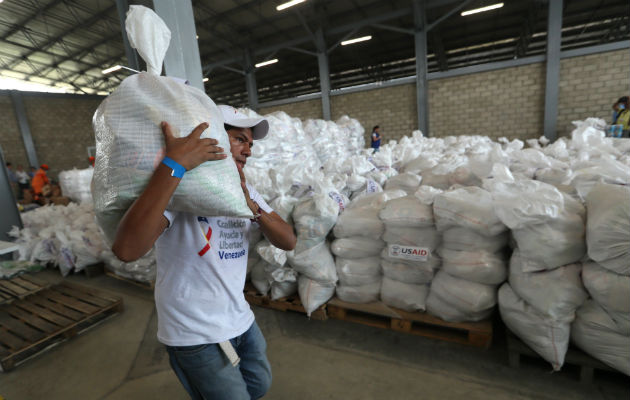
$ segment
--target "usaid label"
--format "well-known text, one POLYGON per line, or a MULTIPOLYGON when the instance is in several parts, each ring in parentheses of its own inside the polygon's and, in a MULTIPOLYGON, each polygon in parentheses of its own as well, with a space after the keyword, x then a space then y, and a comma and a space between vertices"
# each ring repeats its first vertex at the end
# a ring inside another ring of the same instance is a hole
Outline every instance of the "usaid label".
POLYGON ((426 248, 394 244, 390 244, 388 247, 390 257, 403 259, 415 261, 427 261, 431 254, 430 249, 426 248))
POLYGON ((366 192, 369 193, 373 193, 378 192, 380 191, 378 186, 376 182, 370 179, 368 179, 366 185, 366 192))
POLYGON ((344 210, 346 206, 343 197, 337 192, 332 191, 329 193, 329 197, 338 203, 339 208, 340 212, 344 211, 344 210))

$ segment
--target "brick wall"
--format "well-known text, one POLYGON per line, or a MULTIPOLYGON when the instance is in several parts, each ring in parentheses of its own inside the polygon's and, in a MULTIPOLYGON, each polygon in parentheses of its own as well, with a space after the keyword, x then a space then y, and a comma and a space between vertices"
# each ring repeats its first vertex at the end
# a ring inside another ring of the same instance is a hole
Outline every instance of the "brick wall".
MULTIPOLYGON (((102 100, 94 97, 37 95, 27 94, 22 96, 33 141, 39 162, 48 164, 50 168, 48 175, 56 179, 60 171, 76 168, 85 168, 89 165, 87 147, 96 145, 91 121, 93 114, 102 100)), ((0 96, 0 123, 2 123, 2 133, 0 141, 4 151, 6 159, 15 165, 20 164, 29 165, 10 96, 0 96)))
POLYGON ((571 121, 592 117, 602 118, 611 124, 612 112, 612 104, 620 97, 630 95, 630 51, 626 49, 617 51, 565 59, 561 60, 558 107, 558 136, 569 135, 573 128, 571 121))
POLYGON ((258 114, 265 115, 277 111, 284 111, 292 117, 296 117, 302 120, 311 119, 317 119, 322 118, 322 107, 320 99, 315 99, 313 100, 308 100, 277 106, 262 108, 258 110, 258 114))

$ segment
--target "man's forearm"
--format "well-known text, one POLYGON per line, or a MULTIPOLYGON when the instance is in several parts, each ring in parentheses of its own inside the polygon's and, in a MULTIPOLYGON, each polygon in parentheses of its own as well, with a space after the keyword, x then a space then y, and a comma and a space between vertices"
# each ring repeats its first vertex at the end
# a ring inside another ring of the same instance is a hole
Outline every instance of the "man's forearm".
POLYGON ((294 249, 296 244, 296 237, 291 226, 284 221, 277 213, 267 213, 261 210, 261 215, 258 222, 261 230, 270 243, 283 250, 289 251, 294 249))

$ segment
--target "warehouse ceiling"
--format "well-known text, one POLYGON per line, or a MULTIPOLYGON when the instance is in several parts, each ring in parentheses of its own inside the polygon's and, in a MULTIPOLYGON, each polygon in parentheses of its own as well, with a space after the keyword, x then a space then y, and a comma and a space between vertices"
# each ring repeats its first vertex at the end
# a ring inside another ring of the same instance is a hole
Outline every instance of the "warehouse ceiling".
MULTIPOLYGON (((260 103, 319 92, 319 72, 313 35, 321 26, 329 49, 344 39, 372 35, 371 40, 347 46, 336 46, 329 54, 331 86, 336 89, 415 75, 412 0, 310 0, 280 12, 275 7, 287 0, 192 0, 201 59, 207 77, 206 90, 215 101, 241 105, 247 103, 243 59, 246 48, 254 54, 253 63, 276 57, 279 62, 255 70, 260 103)), ((130 72, 123 70, 104 75, 102 69, 118 64, 127 65, 115 0, 4 0, 0 5, 0 75, 60 87, 71 93, 104 94, 112 91, 130 72)), ((429 73, 484 63, 545 54, 547 2, 542 0, 504 0, 504 8, 463 17, 460 11, 497 3, 493 0, 468 0, 462 9, 463 0, 427 0, 426 20, 429 25, 457 7, 461 9, 439 22, 427 35, 429 73)), ((626 0, 564 0, 562 50, 578 48, 630 39, 630 2, 626 0)), ((150 1, 128 1, 132 4, 152 5, 150 1)))

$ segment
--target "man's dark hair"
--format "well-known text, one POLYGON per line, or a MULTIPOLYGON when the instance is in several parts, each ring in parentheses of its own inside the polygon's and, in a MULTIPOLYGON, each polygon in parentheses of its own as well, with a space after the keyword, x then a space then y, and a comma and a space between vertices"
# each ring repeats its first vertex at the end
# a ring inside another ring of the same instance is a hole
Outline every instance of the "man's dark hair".
POLYGON ((7 162, 5 163, 7 167, 11 167, 12 165, 12 163, 11 162, 7 162))
POLYGON ((228 124, 224 124, 224 128, 226 132, 231 129, 240 129, 236 127, 228 124))
POLYGON ((374 130, 379 129, 379 126, 377 125, 373 127, 372 131, 376 131, 374 130))
POLYGON ((626 105, 629 101, 629 97, 628 96, 624 96, 620 98, 619 97, 618 103, 626 103, 626 105))

